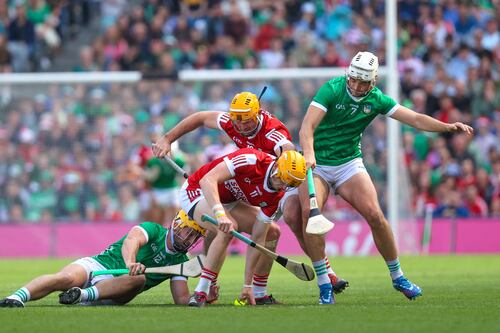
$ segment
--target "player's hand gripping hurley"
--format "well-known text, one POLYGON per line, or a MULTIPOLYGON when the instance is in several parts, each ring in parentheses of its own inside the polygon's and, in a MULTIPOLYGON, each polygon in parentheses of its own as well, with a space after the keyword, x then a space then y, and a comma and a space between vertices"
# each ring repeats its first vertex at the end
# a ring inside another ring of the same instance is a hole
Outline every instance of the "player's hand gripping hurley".
MULTIPOLYGON (((179 264, 170 266, 156 267, 145 268, 144 274, 154 274, 175 275, 179 275, 189 277, 197 277, 201 275, 203 264, 206 259, 205 255, 199 255, 186 262, 179 264)), ((129 269, 112 269, 108 270, 101 270, 92 272, 90 276, 107 275, 111 274, 116 275, 120 275, 129 274, 129 269)))
MULTIPOLYGON (((231 233, 233 236, 242 241, 248 245, 255 248, 262 253, 269 257, 273 259, 301 280, 306 281, 311 281, 315 279, 314 270, 309 266, 303 263, 296 262, 278 254, 268 249, 261 245, 254 242, 254 241, 238 232, 233 230, 231 233)), ((205 214, 201 217, 203 221, 218 225, 217 220, 205 214)))
MULTIPOLYGON (((233 230, 231 233, 233 236, 243 241, 248 245, 253 247, 273 259, 288 270, 298 278, 305 281, 311 281, 315 278, 314 270, 309 266, 303 263, 299 263, 285 257, 279 255, 269 250, 263 246, 254 242, 250 239, 246 237, 238 232, 233 230)), ((177 171, 181 174, 186 178, 188 177, 187 173, 172 160, 169 156, 165 156, 165 158, 174 168, 177 171)), ((217 221, 211 217, 207 215, 203 215, 201 220, 217 225, 217 221)))
POLYGON ((310 167, 307 172, 308 182, 308 186, 310 205, 310 209, 309 216, 306 228, 306 232, 309 234, 319 235, 323 235, 330 231, 334 226, 334 224, 322 215, 318 207, 317 202, 314 184, 312 170, 310 167))

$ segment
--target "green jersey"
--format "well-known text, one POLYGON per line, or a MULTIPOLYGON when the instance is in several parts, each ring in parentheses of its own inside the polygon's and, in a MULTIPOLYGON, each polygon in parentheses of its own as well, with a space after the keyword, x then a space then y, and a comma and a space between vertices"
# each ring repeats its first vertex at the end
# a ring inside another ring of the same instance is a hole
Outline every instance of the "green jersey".
MULTIPOLYGON (((152 188, 157 189, 168 189, 177 187, 178 185, 176 177, 177 173, 173 167, 168 164, 165 160, 161 159, 155 157, 147 161, 146 168, 149 169, 158 168, 159 172, 158 178, 154 180, 151 184, 152 188)), ((176 157, 174 160, 180 167, 184 167, 184 160, 180 158, 176 157)))
POLYGON ((396 110, 399 104, 375 87, 365 97, 359 98, 352 97, 347 88, 346 76, 332 79, 324 84, 319 90, 310 104, 326 112, 324 117, 314 132, 314 147, 316 160, 318 165, 337 166, 362 156, 361 147, 361 139, 363 131, 378 114, 389 116, 396 110))
MULTIPOLYGON (((150 222, 142 222, 139 226, 143 231, 147 238, 147 243, 140 248, 136 256, 136 261, 141 263, 148 267, 158 267, 178 264, 189 260, 186 254, 182 253, 170 253, 166 247, 166 238, 169 231, 158 224, 150 222)), ((105 250, 101 253, 92 257, 108 269, 121 269, 126 268, 122 255, 122 248, 123 242, 126 237, 126 235, 118 241, 112 244, 105 250)), ((146 282, 144 290, 154 287, 172 276, 168 275, 154 274, 146 274, 146 282)))

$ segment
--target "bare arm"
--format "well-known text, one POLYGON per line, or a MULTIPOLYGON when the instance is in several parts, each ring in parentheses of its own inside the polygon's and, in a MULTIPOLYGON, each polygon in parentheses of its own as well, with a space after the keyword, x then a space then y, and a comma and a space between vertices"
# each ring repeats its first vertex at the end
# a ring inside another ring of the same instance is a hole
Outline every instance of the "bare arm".
MULTIPOLYGON (((218 184, 222 183, 226 180, 230 179, 233 177, 227 166, 225 162, 222 161, 209 172, 201 179, 199 183, 204 195, 206 200, 210 207, 214 207, 216 206, 221 207, 218 209, 223 211, 219 193, 218 188, 218 184)), ((222 231, 227 233, 234 229, 231 221, 224 213, 224 216, 215 216, 219 224, 219 229, 222 231)))
POLYGON ((168 154, 171 149, 170 144, 187 133, 188 133, 202 126, 204 126, 208 128, 217 129, 217 118, 221 112, 217 111, 200 111, 189 116, 184 119, 173 128, 153 143, 152 148, 153 152, 157 157, 161 158, 168 154))
POLYGON ((296 149, 294 144, 292 143, 286 143, 280 146, 276 149, 275 153, 277 157, 281 156, 282 153, 289 150, 294 150, 296 149))
POLYGON ((399 106, 397 110, 390 117, 401 122, 420 130, 431 132, 464 132, 469 135, 473 134, 473 129, 471 126, 464 124, 460 122, 456 122, 452 124, 442 122, 438 120, 427 115, 418 113, 410 109, 403 106, 399 106))
POLYGON ((122 256, 126 266, 130 270, 129 275, 137 275, 143 273, 146 267, 140 263, 136 263, 136 256, 140 248, 145 245, 147 241, 146 237, 140 227, 136 226, 129 231, 127 236, 123 242, 122 249, 122 256))
POLYGON ((324 117, 326 112, 315 106, 310 105, 308 109, 304 119, 299 133, 300 143, 304 153, 304 157, 306 161, 307 168, 312 167, 313 169, 316 165, 314 150, 314 136, 313 138, 314 131, 324 117))
POLYGON ((175 304, 178 305, 184 305, 188 304, 189 298, 190 297, 189 292, 187 281, 188 280, 180 279, 174 279, 174 278, 170 280, 170 287, 172 296, 175 304))

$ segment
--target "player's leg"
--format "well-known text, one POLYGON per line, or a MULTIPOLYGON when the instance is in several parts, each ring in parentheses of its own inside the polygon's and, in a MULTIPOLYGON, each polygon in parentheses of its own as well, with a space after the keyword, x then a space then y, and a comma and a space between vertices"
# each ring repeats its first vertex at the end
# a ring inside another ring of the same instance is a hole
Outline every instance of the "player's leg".
MULTIPOLYGON (((255 299, 257 305, 267 305, 280 304, 272 295, 268 295, 267 288, 268 279, 274 262, 272 258, 261 254, 256 264, 253 279, 253 291, 255 299)), ((238 203, 230 212, 231 216, 239 222, 239 231, 252 234, 253 227, 256 221, 259 208, 247 205, 243 203, 238 203)), ((280 234, 280 227, 275 223, 271 223, 267 233, 264 246, 275 253, 280 234)))
POLYGON ((141 220, 144 221, 150 221, 152 222, 154 217, 152 214, 152 203, 153 197, 152 190, 148 189, 143 189, 140 194, 139 197, 139 204, 141 212, 141 220))
POLYGON ((180 276, 175 276, 170 279, 170 288, 173 299, 176 305, 187 305, 190 297, 189 290, 187 282, 187 278, 180 276))
MULTIPOLYGON (((194 220, 204 228, 217 233, 207 252, 207 258, 198 284, 193 295, 189 301, 189 306, 204 306, 207 301, 207 297, 211 285, 214 280, 217 280, 218 274, 222 266, 226 256, 228 246, 232 238, 230 234, 223 233, 210 223, 201 221, 202 214, 212 215, 212 211, 204 197, 195 205, 193 214, 194 220)), ((235 229, 239 228, 238 227, 237 223, 233 220, 235 229)))
MULTIPOLYGON (((307 182, 304 182, 299 188, 299 196, 302 207, 303 232, 305 245, 308 253, 311 260, 317 276, 317 281, 320 291, 319 304, 334 304, 333 289, 328 273, 328 268, 329 264, 325 255, 325 245, 324 236, 314 235, 306 233, 305 228, 307 224, 310 209, 308 187, 307 182)), ((316 197, 319 210, 321 211, 329 195, 330 187, 328 183, 321 177, 315 174, 313 178, 316 193, 316 197)))
POLYGON ((169 227, 171 222, 175 217, 180 208, 179 209, 180 205, 178 197, 178 189, 179 188, 176 187, 169 189, 167 191, 166 203, 164 206, 164 215, 165 227, 169 227))
POLYGON ((386 262, 390 272, 394 287, 410 299, 412 299, 421 295, 421 289, 417 286, 407 280, 403 275, 399 261, 397 248, 393 233, 389 223, 384 216, 382 211, 379 205, 376 190, 370 177, 367 172, 358 172, 338 187, 337 191, 339 195, 352 205, 365 219, 368 223, 370 227, 376 247, 383 257, 386 262))
POLYGON ((133 276, 127 275, 123 275, 118 277, 106 276, 98 281, 93 280, 92 285, 86 288, 73 287, 64 292, 59 295, 59 303, 68 305, 81 303, 94 305, 105 304, 123 305, 127 303, 137 296, 143 289, 145 284, 146 278, 144 275, 133 276), (107 300, 112 301, 108 303, 102 303, 107 300))
MULTIPOLYGON (((304 239, 304 224, 302 220, 302 216, 301 205, 297 189, 296 191, 292 191, 286 194, 283 198, 282 208, 281 209, 283 213, 283 218, 285 222, 291 229, 305 254, 311 257, 308 252, 304 239)), ((334 293, 340 293, 348 286, 348 282, 338 277, 333 270, 325 252, 324 254, 324 258, 334 293)))
MULTIPOLYGON (((142 291, 146 280, 144 275, 136 276, 123 275, 115 278, 113 275, 100 275, 92 276, 91 280, 86 280, 83 286, 76 286, 69 288, 59 295, 59 303, 68 305, 81 303, 90 305, 119 304, 124 304, 133 299, 136 295, 142 291)), ((74 263, 81 265, 85 269, 87 277, 91 276, 91 272, 109 269, 90 256, 78 260, 74 263)))
POLYGON ((305 254, 309 256, 306 245, 305 244, 304 235, 301 206, 298 194, 298 190, 295 194, 287 195, 281 200, 284 200, 282 207, 283 219, 290 229, 294 234, 301 248, 305 254))
POLYGON ((153 189, 152 193, 152 197, 150 211, 150 216, 151 220, 148 221, 154 222, 158 224, 163 225, 164 221, 164 210, 162 202, 164 196, 162 192, 162 190, 154 189, 153 189))
POLYGON ((105 280, 100 282, 95 285, 100 296, 100 299, 108 299, 112 300, 116 303, 121 304, 126 304, 138 295, 143 289, 146 282, 146 276, 144 275, 132 276, 128 275, 124 275, 111 279, 105 280))
POLYGON ((86 283, 88 276, 87 270, 82 265, 75 263, 71 263, 57 273, 44 275, 37 277, 23 287, 14 292, 13 294, 0 301, 0 307, 24 307, 24 303, 42 298, 55 291, 67 290, 68 289, 75 286, 82 286, 86 283))

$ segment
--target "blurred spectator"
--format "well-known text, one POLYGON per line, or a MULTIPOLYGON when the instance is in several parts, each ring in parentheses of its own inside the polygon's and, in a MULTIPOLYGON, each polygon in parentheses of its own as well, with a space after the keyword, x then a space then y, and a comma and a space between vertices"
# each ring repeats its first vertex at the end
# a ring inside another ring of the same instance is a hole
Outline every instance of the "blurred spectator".
MULTIPOLYGON (((3 92, 0 132, 0 187, 6 195, 0 199, 0 221, 99 220, 117 221, 138 218, 139 205, 136 200, 146 191, 134 177, 121 177, 119 170, 131 162, 139 146, 149 143, 151 132, 166 130, 196 110, 226 110, 234 93, 245 90, 257 93, 264 84, 269 87, 261 102, 288 126, 296 142, 301 120, 320 83, 314 79, 249 82, 241 81, 184 84, 170 80, 142 81, 136 84, 97 84, 47 85, 35 88, 19 86, 7 96, 3 92)), ((380 1, 291 1, 281 2, 230 0, 209 2, 148 0, 128 6, 125 0, 103 0, 100 7, 102 30, 91 43, 80 48, 80 62, 74 71, 117 70, 140 70, 155 74, 174 74, 181 69, 282 68, 322 66, 347 66, 351 56, 362 48, 378 53, 380 64, 385 65, 384 7, 380 1)), ((475 125, 475 136, 424 134, 403 128, 404 166, 409 170, 416 213, 422 215, 426 204, 436 204, 435 216, 500 216, 500 168, 500 97, 498 93, 500 51, 497 14, 490 1, 479 4, 454 1, 399 1, 400 21, 398 36, 402 99, 419 112, 435 116, 446 122, 465 121, 475 125)), ((51 26, 63 42, 67 25, 88 23, 89 1, 66 1, 56 5, 46 0, 15 1, 9 18, 8 7, 0 0, 0 68, 4 71, 37 69, 36 58, 46 56, 47 39, 34 28, 55 18, 51 26)), ((383 119, 376 119, 363 137, 364 158, 384 204, 387 167, 386 125, 383 119)), ((192 168, 233 148, 227 138, 208 131, 197 131, 186 136, 180 143, 192 168)), ((330 205, 341 217, 352 217, 349 206, 331 199, 330 205)))
POLYGON ((80 50, 80 64, 74 67, 72 71, 81 72, 86 72, 97 71, 99 68, 95 61, 93 51, 91 47, 87 46, 83 46, 80 50))
POLYGON ((454 218, 458 217, 459 218, 469 217, 470 213, 467 207, 463 203, 459 193, 456 191, 450 191, 443 195, 441 203, 437 206, 433 213, 434 217, 454 218))
POLYGON ((8 30, 9 40, 9 49, 13 56, 13 61, 12 65, 15 71, 25 71, 29 70, 29 60, 34 57, 36 52, 35 47, 35 29, 34 24, 27 19, 25 7, 23 1, 16 0, 15 8, 16 12, 15 18, 10 22, 8 30))
POLYGON ((10 72, 12 69, 11 65, 12 61, 12 55, 8 48, 6 36, 4 34, 0 33, 0 73, 10 72))
POLYGON ((488 207, 485 201, 478 193, 477 187, 472 184, 466 188, 466 198, 467 208, 471 215, 477 217, 488 217, 488 207))

